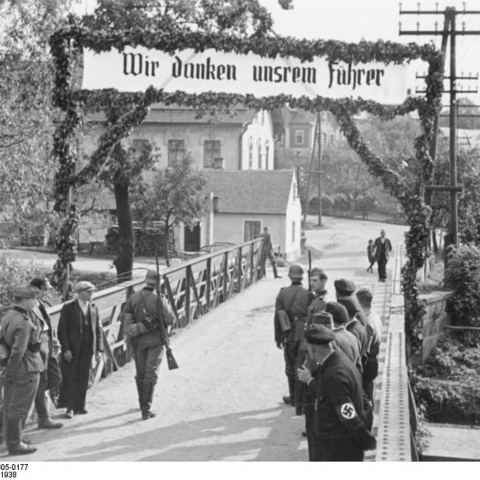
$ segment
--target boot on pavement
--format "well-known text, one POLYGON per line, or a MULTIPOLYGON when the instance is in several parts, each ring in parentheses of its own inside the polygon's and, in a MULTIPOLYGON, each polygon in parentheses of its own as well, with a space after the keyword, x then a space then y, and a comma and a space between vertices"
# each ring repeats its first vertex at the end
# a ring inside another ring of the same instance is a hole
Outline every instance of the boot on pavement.
POLYGON ((7 419, 7 447, 10 455, 22 455, 34 453, 37 449, 22 442, 21 435, 21 429, 22 419, 7 419))
POLYGON ((151 412, 150 409, 152 404, 155 385, 150 383, 143 383, 142 396, 143 403, 142 408, 142 419, 145 420, 155 417, 155 413, 151 412))

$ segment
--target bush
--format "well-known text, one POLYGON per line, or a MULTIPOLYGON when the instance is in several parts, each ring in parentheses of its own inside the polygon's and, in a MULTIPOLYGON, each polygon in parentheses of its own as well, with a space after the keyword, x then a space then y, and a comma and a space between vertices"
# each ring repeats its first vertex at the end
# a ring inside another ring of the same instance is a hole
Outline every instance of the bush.
POLYGON ((39 266, 32 261, 27 264, 22 263, 12 256, 11 252, 7 249, 0 249, 0 313, 2 313, 12 304, 13 298, 13 291, 16 286, 27 284, 33 277, 42 277, 42 275, 39 266))
POLYGON ((455 339, 447 338, 441 340, 431 353, 423 366, 418 368, 416 373, 412 375, 412 386, 417 403, 426 413, 428 420, 435 422, 441 422, 465 424, 476 424, 480 422, 480 401, 477 396, 480 391, 479 375, 480 371, 480 354, 478 348, 467 348, 455 339))
POLYGON ((445 274, 445 284, 454 290, 454 295, 449 305, 452 315, 452 322, 454 325, 467 326, 480 326, 479 316, 480 308, 480 249, 473 245, 462 245, 452 251, 449 257, 447 267, 445 274))

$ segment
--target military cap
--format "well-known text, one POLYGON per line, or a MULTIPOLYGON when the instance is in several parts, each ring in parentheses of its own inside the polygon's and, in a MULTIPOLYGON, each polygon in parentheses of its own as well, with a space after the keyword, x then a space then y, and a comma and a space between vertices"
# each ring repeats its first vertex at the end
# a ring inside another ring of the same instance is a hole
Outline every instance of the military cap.
POLYGON ((351 281, 344 279, 334 280, 334 284, 335 290, 339 293, 343 294, 346 296, 352 295, 356 289, 356 285, 351 281))
POLYGON ((326 306, 326 311, 332 315, 334 323, 342 325, 348 323, 349 319, 348 311, 345 306, 340 303, 336 302, 328 302, 326 306))
POLYGON ((24 286, 20 286, 15 288, 13 292, 15 298, 28 299, 36 298, 38 293, 37 289, 28 285, 24 286))
POLYGON ((362 311, 360 305, 356 299, 352 297, 347 297, 345 298, 340 298, 338 299, 338 303, 339 303, 345 307, 349 315, 352 316, 356 314, 357 312, 361 312, 362 311))
POLYGON ((308 343, 315 344, 327 344, 335 339, 335 335, 333 331, 323 325, 317 324, 310 324, 304 331, 305 338, 308 343))
POLYGON ((96 289, 95 285, 90 282, 86 281, 79 281, 75 286, 75 291, 77 292, 88 291, 92 291, 96 290, 96 289))
POLYGON ((157 277, 157 272, 154 270, 148 270, 146 275, 145 282, 150 285, 156 285, 158 276, 157 277))
POLYGON ((328 279, 328 277, 325 272, 321 269, 317 267, 316 267, 312 269, 310 273, 310 277, 317 276, 321 277, 319 278, 322 279, 328 279))

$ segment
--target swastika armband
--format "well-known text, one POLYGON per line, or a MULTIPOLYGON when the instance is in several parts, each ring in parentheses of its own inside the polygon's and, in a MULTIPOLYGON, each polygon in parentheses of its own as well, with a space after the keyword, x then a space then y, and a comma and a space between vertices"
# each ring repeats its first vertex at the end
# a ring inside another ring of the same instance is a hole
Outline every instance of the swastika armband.
POLYGON ((352 402, 348 402, 336 407, 337 412, 342 420, 351 420, 357 416, 356 411, 354 406, 352 402))

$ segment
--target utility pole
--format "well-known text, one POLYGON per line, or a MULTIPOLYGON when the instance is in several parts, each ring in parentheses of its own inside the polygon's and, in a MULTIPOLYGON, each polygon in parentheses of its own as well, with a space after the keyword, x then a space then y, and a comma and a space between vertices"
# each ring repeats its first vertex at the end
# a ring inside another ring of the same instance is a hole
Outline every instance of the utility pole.
MULTIPOLYGON (((456 131, 457 127, 456 108, 456 97, 457 93, 476 93, 476 90, 461 91, 456 86, 456 81, 460 78, 456 76, 456 38, 460 35, 480 35, 480 31, 471 30, 466 31, 464 22, 462 31, 457 30, 456 19, 458 15, 480 14, 480 10, 466 10, 464 5, 463 10, 458 11, 453 7, 448 7, 442 11, 438 11, 438 2, 436 10, 428 10, 420 11, 419 2, 417 10, 402 10, 402 5, 400 2, 400 15, 443 15, 445 20, 444 30, 439 32, 435 21, 435 30, 420 30, 418 21, 416 30, 401 30, 401 23, 399 35, 443 35, 442 48, 445 55, 447 36, 450 38, 450 74, 448 78, 450 82, 449 89, 446 93, 450 93, 450 146, 449 150, 450 166, 450 186, 436 186, 432 185, 426 187, 427 192, 442 191, 449 191, 451 199, 450 205, 451 223, 449 244, 458 245, 458 194, 462 189, 461 185, 457 185, 457 152, 456 131)), ((435 147, 432 152, 435 153, 436 149, 435 147)), ((438 129, 438 120, 436 124, 438 129)))
POLYGON ((310 163, 308 171, 308 176, 306 196, 306 203, 303 220, 303 229, 305 229, 307 212, 308 212, 309 202, 309 197, 311 182, 311 178, 312 174, 318 174, 318 198, 319 202, 318 221, 318 226, 322 226, 322 216, 321 193, 321 130, 321 113, 319 110, 316 115, 315 129, 313 138, 314 139, 310 163), (318 141, 318 170, 314 170, 316 147, 318 141))

